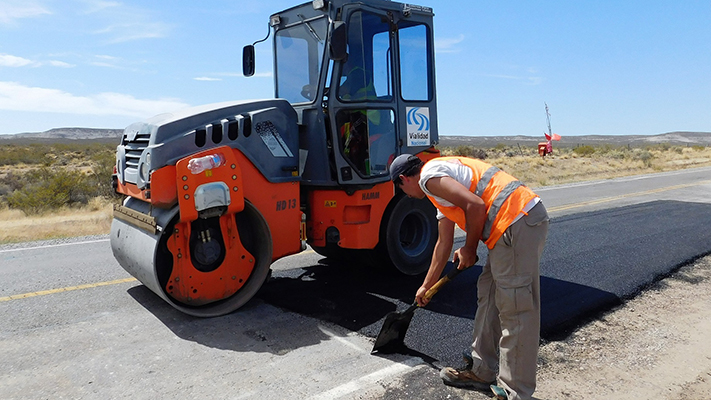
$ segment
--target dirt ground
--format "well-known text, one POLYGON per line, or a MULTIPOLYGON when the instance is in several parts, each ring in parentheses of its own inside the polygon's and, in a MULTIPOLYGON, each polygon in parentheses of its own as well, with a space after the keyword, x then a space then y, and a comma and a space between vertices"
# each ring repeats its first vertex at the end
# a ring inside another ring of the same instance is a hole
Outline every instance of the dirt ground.
POLYGON ((678 399, 711 400, 711 256, 707 256, 680 269, 622 305, 578 329, 563 341, 547 343, 541 346, 539 356, 538 387, 535 399, 653 399, 657 400, 678 399))

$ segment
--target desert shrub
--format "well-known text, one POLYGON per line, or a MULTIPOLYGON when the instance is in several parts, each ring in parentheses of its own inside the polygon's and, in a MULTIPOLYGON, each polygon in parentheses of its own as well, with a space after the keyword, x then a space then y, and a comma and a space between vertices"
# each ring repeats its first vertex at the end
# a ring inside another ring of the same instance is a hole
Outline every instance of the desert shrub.
POLYGON ((4 144, 0 145, 0 166, 7 165, 27 164, 28 165, 70 165, 79 161, 92 159, 98 155, 115 152, 115 145, 111 144, 95 143, 70 143, 36 144, 25 145, 15 144, 4 144))
POLYGON ((692 149, 696 151, 702 151, 706 148, 704 146, 698 145, 695 145, 691 146, 692 149))
POLYGON ((47 156, 48 152, 48 146, 38 145, 21 146, 12 144, 0 146, 0 166, 6 165, 29 164, 49 165, 47 156))
POLYGON ((634 156, 634 159, 641 161, 644 165, 646 167, 651 167, 654 156, 650 151, 646 150, 641 150, 643 151, 636 152, 634 156))
POLYGON ((453 149, 453 154, 457 156, 466 156, 470 153, 473 148, 472 146, 462 145, 460 145, 453 149))
POLYGON ((21 210, 27 214, 37 214, 56 209, 66 205, 86 204, 88 200, 92 197, 96 190, 88 184, 86 176, 80 172, 60 169, 55 170, 45 167, 29 172, 23 176, 24 186, 5 197, 9 207, 21 210))
POLYGON ((596 151, 594 147, 589 145, 582 145, 573 149, 574 153, 580 156, 589 156, 595 153, 596 151))
POLYGON ((0 197, 8 194, 23 187, 24 185, 20 176, 10 171, 8 174, 0 178, 0 197))
POLYGON ((486 151, 482 149, 467 145, 460 145, 453 149, 453 155, 458 156, 477 158, 482 160, 486 159, 487 155, 486 151))
POLYGON ((91 172, 88 178, 90 185, 96 189, 95 195, 105 197, 114 197, 116 195, 111 185, 111 178, 116 160, 115 159, 115 154, 112 152, 102 151, 104 152, 97 152, 91 156, 91 172))
POLYGON ((659 144, 650 145, 645 147, 645 150, 650 151, 655 151, 653 150, 662 151, 666 151, 670 150, 672 146, 668 143, 657 143, 659 144))
POLYGON ((487 158, 487 154, 485 150, 478 148, 477 148, 473 150, 471 154, 471 157, 476 158, 481 160, 485 160, 487 158))
POLYGON ((616 146, 615 146, 608 144, 605 144, 598 146, 595 150, 596 153, 602 155, 607 155, 612 152, 616 151, 616 146))
POLYGON ((56 209, 67 203, 69 196, 65 193, 54 192, 51 187, 42 185, 23 188, 7 196, 7 201, 9 208, 18 209, 28 215, 37 214, 56 209))

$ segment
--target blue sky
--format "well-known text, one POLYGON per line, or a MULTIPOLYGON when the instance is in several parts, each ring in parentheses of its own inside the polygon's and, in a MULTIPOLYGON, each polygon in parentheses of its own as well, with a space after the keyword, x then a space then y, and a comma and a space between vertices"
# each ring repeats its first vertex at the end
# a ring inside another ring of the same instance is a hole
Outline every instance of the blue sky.
MULTIPOLYGON (((449 1, 414 2, 434 8, 436 48, 439 130, 441 135, 541 135, 547 130, 544 103, 550 106, 553 131, 563 136, 594 134, 656 134, 674 131, 711 131, 711 1, 500 1, 449 1)), ((208 103, 273 97, 271 46, 265 43, 257 46, 257 75, 249 79, 241 76, 241 47, 266 36, 269 14, 296 4, 285 0, 255 1, 113 0, 0 0, 0 133, 38 132, 57 127, 123 128, 133 122, 176 109, 208 103)))

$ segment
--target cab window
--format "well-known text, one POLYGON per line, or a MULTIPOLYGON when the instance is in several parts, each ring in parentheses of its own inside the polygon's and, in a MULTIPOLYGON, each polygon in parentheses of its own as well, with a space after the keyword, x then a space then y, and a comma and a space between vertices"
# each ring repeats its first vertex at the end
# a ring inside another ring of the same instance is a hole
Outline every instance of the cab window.
POLYGON ((377 101, 388 101, 392 98, 390 81, 391 75, 390 70, 392 53, 390 45, 389 24, 379 15, 363 11, 357 11, 352 14, 349 20, 348 31, 348 56, 342 67, 338 90, 338 96, 341 101, 348 102, 377 101))
POLYGON ((424 25, 408 25, 404 24, 398 30, 400 62, 401 92, 403 100, 416 101, 429 101, 431 98, 431 73, 430 59, 427 55, 432 53, 429 48, 431 45, 428 39, 428 28, 424 25))

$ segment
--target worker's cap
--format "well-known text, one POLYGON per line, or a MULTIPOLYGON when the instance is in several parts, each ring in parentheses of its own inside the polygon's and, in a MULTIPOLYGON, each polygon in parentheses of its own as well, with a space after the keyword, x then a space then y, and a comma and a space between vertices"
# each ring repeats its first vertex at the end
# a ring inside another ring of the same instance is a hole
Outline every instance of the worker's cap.
POLYGON ((389 171, 391 179, 394 183, 398 179, 400 175, 407 175, 406 172, 415 166, 420 164, 421 160, 416 156, 408 154, 402 154, 395 158, 389 167, 389 171))

